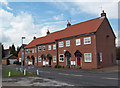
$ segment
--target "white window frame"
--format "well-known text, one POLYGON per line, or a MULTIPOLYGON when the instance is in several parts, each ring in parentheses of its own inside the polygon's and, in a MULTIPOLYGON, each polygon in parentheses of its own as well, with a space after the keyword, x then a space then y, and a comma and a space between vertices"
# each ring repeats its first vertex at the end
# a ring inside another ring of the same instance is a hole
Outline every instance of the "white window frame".
POLYGON ((80 39, 76 39, 76 46, 81 45, 81 40, 80 39))
POLYGON ((44 47, 43 51, 45 51, 44 48, 45 50, 45 46, 42 47, 44 47))
POLYGON ((51 45, 48 45, 48 50, 51 50, 51 45))
POLYGON ((34 49, 32 49, 32 53, 34 53, 34 49))
POLYGON ((60 42, 59 43, 59 48, 64 47, 64 42, 62 41, 60 42))
POLYGON ((84 53, 84 62, 92 62, 92 58, 92 53, 84 53), (89 56, 85 56, 89 54, 90 54, 90 57, 88 58, 91 58, 90 60, 86 60, 88 57, 89 56))
POLYGON ((56 63, 56 56, 53 56, 53 63, 56 63), (54 60, 55 58, 55 62, 54 60))
POLYGON ((30 49, 29 48, 28 53, 30 53, 30 49))
POLYGON ((59 54, 59 62, 64 62, 64 54, 59 54), (61 60, 60 59, 60 55, 63 55, 63 61, 61 60))
POLYGON ((35 48, 35 54, 37 52, 37 48, 35 48))
POLYGON ((25 63, 27 63, 27 58, 25 58, 25 63))
POLYGON ((41 51, 41 46, 39 46, 38 49, 38 51, 41 51))
POLYGON ((100 53, 100 62, 102 62, 102 53, 100 51, 99 55, 100 53))
POLYGON ((37 63, 37 57, 35 57, 35 63, 37 63))
POLYGON ((56 50, 56 44, 53 45, 53 50, 56 50))
POLYGON ((28 51, 28 50, 26 48, 25 53, 26 55, 28 51))
POLYGON ((91 44, 91 38, 92 37, 85 37, 84 40, 84 44, 91 44), (89 40, 90 42, 88 42, 89 40))
POLYGON ((38 62, 41 62, 41 58, 42 59, 39 55, 38 60, 38 62))
POLYGON ((66 47, 69 47, 70 45, 70 40, 67 40, 66 43, 66 47))

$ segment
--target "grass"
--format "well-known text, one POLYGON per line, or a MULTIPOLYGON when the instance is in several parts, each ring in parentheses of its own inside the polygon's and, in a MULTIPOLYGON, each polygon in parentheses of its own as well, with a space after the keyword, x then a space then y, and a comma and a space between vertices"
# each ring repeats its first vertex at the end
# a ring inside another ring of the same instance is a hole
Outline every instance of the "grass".
POLYGON ((17 76, 38 76, 35 74, 31 74, 27 72, 26 71, 26 75, 23 74, 25 73, 22 72, 9 69, 5 69, 4 71, 5 77, 8 77, 10 71, 11 73, 11 77, 17 76))

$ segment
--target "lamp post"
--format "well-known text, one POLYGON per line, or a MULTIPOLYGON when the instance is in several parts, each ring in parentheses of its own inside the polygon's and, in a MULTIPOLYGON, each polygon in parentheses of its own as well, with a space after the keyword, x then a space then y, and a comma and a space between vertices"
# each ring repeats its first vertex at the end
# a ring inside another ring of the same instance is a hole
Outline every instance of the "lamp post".
POLYGON ((23 54, 24 56, 23 47, 23 39, 25 39, 25 37, 22 37, 22 41, 21 54, 21 70, 23 73, 23 56, 24 58, 23 54))

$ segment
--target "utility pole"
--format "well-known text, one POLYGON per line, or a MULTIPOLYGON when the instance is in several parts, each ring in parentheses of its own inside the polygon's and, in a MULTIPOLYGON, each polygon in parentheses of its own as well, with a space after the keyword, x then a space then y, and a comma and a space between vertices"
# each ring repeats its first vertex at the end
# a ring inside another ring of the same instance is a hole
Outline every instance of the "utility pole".
POLYGON ((22 41, 21 54, 21 72, 23 72, 23 60, 24 56, 23 47, 23 39, 25 39, 25 37, 22 37, 22 41))

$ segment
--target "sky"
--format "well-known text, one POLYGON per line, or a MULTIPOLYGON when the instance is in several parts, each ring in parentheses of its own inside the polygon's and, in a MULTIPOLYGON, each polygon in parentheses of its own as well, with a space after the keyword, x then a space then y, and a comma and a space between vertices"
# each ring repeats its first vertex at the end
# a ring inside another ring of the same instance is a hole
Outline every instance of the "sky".
POLYGON ((48 29, 51 32, 53 32, 61 30, 65 28, 66 28, 67 22, 68 19, 70 21, 72 25, 78 23, 92 19, 99 17, 103 9, 106 12, 107 16, 108 19, 110 23, 117 38, 116 41, 117 47, 118 45, 118 1, 120 0, 90 0, 92 1, 86 0, 65 0, 58 0, 60 1, 54 0, 33 0, 35 1, 31 0, 18 0, 17 2, 14 0, 0 0, 1 4, 0 5, 1 9, 0 7, 0 41, 4 46, 5 50, 6 49, 13 44, 17 47, 17 46, 21 46, 21 37, 25 37, 24 41, 23 42, 24 44, 28 44, 31 40, 32 41, 34 36, 39 37, 45 36, 48 29))

